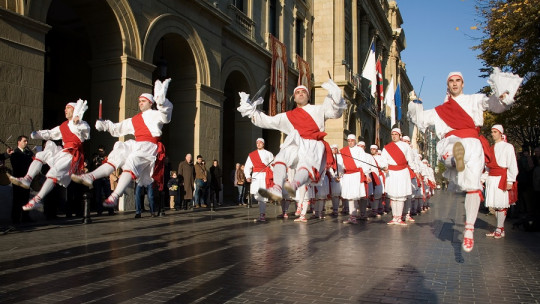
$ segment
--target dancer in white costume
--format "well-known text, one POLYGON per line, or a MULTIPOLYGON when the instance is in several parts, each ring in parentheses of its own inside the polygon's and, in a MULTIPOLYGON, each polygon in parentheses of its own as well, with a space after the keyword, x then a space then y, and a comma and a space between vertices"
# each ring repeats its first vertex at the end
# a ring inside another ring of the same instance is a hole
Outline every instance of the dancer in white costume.
POLYGON ((54 187, 57 183, 65 187, 67 187, 71 181, 70 177, 72 173, 81 173, 84 167, 84 159, 82 143, 90 138, 90 127, 87 122, 82 120, 84 113, 88 109, 87 102, 80 99, 75 103, 68 103, 65 108, 65 116, 67 120, 60 125, 50 130, 42 130, 31 132, 31 138, 36 139, 47 140, 43 151, 36 153, 34 159, 29 168, 26 176, 21 178, 9 177, 12 183, 28 190, 34 177, 40 172, 41 168, 44 163, 48 164, 50 168, 46 175, 47 179, 37 195, 32 198, 26 205, 22 207, 24 211, 38 208, 42 206, 42 200, 54 187), (62 140, 64 146, 57 146, 52 140, 62 140))
POLYGON ((258 189, 267 187, 267 182, 269 184, 272 173, 270 166, 275 156, 271 152, 264 149, 265 143, 264 138, 258 138, 256 141, 257 150, 250 153, 246 161, 245 166, 244 173, 248 182, 250 183, 250 193, 258 203, 260 216, 257 221, 262 222, 266 221, 266 204, 268 199, 262 196, 258 193, 258 189))
POLYGON ((381 200, 384 192, 385 192, 384 185, 386 176, 382 168, 386 168, 387 164, 383 158, 378 154, 378 145, 370 145, 370 153, 374 163, 378 168, 374 168, 371 173, 371 177, 372 181, 369 185, 370 185, 369 191, 369 195, 371 203, 372 216, 381 217, 383 213, 383 209, 381 200))
POLYGON ((118 168, 122 168, 123 172, 119 177, 117 186, 114 191, 102 204, 106 207, 116 207, 119 198, 132 180, 136 180, 139 186, 149 186, 155 180, 159 183, 163 173, 162 167, 165 156, 165 152, 160 140, 163 125, 171 121, 173 105, 165 96, 171 79, 163 81, 156 80, 154 88, 154 95, 147 93, 140 95, 138 99, 139 108, 141 112, 133 117, 117 123, 107 120, 96 120, 96 130, 108 132, 115 137, 124 136, 130 134, 135 136, 135 140, 121 141, 116 142, 113 149, 109 155, 106 163, 89 173, 80 175, 72 175, 72 181, 91 187, 94 180, 108 176, 118 168))
POLYGON ((409 145, 401 140, 401 130, 398 128, 393 128, 391 134, 392 142, 386 145, 382 152, 382 158, 387 162, 388 166, 386 171, 387 175, 386 179, 385 188, 390 201, 393 215, 393 219, 386 224, 393 225, 408 225, 402 219, 402 214, 404 206, 404 203, 408 196, 412 194, 411 185, 411 171, 416 169, 414 160, 413 159, 412 150, 409 145))
POLYGON ((422 192, 420 170, 420 160, 421 156, 419 155, 417 150, 412 147, 411 142, 409 136, 403 136, 402 141, 408 144, 411 148, 413 159, 415 163, 415 168, 411 176, 411 195, 407 196, 407 200, 405 201, 403 213, 404 220, 407 222, 415 222, 411 215, 411 210, 415 203, 418 197, 422 198, 422 192))
POLYGON ((486 190, 485 188, 486 197, 485 201, 486 207, 490 207, 495 209, 497 222, 497 227, 495 231, 486 235, 497 239, 505 237, 504 222, 506 218, 506 214, 511 202, 509 197, 509 193, 516 181, 516 177, 518 173, 517 160, 513 146, 503 140, 504 128, 499 124, 492 126, 491 134, 495 144, 492 146, 495 160, 488 164, 485 179, 486 190))
POLYGON ((341 163, 338 163, 338 167, 343 169, 340 173, 341 177, 342 194, 341 195, 344 201, 347 200, 349 208, 349 219, 343 223, 353 224, 357 224, 357 218, 359 215, 359 200, 367 195, 364 183, 371 181, 369 174, 371 173, 371 169, 365 164, 366 160, 365 153, 360 147, 356 145, 356 138, 354 134, 349 134, 347 138, 348 146, 341 149, 340 153, 342 157, 340 159, 341 163))
POLYGON ((437 145, 437 150, 440 161, 444 162, 448 169, 445 172, 445 176, 463 191, 467 192, 465 199, 466 216, 462 247, 465 252, 472 251, 474 244, 474 224, 476 220, 480 203, 482 186, 480 181, 485 162, 484 151, 489 149, 489 144, 483 136, 479 136, 479 130, 483 123, 483 112, 487 110, 497 113, 503 112, 514 103, 514 96, 521 83, 522 79, 515 75, 508 73, 503 73, 496 67, 488 81, 494 94, 488 97, 482 94, 467 95, 463 94, 464 80, 461 72, 450 72, 447 78, 447 95, 443 104, 431 110, 424 111, 421 103, 410 102, 408 106, 408 117, 423 132, 428 126, 435 126, 437 136, 441 139, 437 145))
POLYGON ((326 156, 331 154, 330 146, 324 140, 325 120, 340 117, 346 107, 346 103, 342 96, 341 90, 331 79, 321 85, 329 92, 322 105, 309 105, 310 94, 305 86, 299 86, 294 89, 294 99, 297 107, 292 110, 272 116, 268 116, 257 109, 257 105, 262 104, 263 99, 259 98, 252 103, 249 99, 249 95, 243 92, 239 93, 241 100, 238 110, 242 115, 249 117, 254 125, 263 128, 278 130, 288 135, 280 148, 280 152, 276 155, 273 169, 274 183, 272 187, 259 189, 259 194, 279 202, 283 196, 282 188, 286 189, 292 197, 297 188, 309 182, 317 183, 326 168, 331 166, 332 158, 326 156), (287 166, 296 170, 294 181, 285 183, 287 166))
POLYGON ((357 146, 360 148, 361 154, 360 160, 362 160, 361 165, 365 173, 368 178, 367 178, 362 182, 361 187, 364 187, 364 196, 361 197, 359 203, 358 215, 358 219, 363 220, 368 220, 367 211, 369 195, 369 186, 372 182, 371 173, 376 171, 375 164, 370 154, 366 153, 365 150, 366 145, 364 141, 358 141, 357 146))

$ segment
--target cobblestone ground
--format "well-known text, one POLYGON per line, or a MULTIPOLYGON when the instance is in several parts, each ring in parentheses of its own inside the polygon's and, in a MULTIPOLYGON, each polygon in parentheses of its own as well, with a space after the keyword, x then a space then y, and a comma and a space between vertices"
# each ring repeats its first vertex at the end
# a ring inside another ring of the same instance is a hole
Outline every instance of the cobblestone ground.
POLYGON ((228 207, 216 211, 170 212, 164 217, 133 219, 133 213, 93 218, 93 223, 85 225, 76 220, 63 220, 24 226, 0 236, 0 303, 319 303, 537 303, 540 296, 540 234, 512 229, 512 222, 507 220, 506 237, 498 240, 484 236, 493 229, 495 218, 481 213, 476 224, 474 250, 470 253, 461 252, 463 224, 463 197, 441 192, 432 201, 433 207, 408 226, 388 226, 389 215, 353 226, 342 223, 344 216, 300 223, 276 219, 278 208, 268 205, 268 223, 254 223, 258 208, 228 207))

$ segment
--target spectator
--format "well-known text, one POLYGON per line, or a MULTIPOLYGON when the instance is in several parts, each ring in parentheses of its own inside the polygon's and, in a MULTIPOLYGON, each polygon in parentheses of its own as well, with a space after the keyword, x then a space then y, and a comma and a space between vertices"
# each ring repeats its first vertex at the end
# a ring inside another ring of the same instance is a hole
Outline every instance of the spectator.
POLYGON ((206 208, 207 206, 205 202, 205 190, 207 182, 207 171, 204 163, 203 162, 203 157, 200 155, 198 155, 196 164, 194 165, 195 169, 195 185, 194 204, 194 208, 198 208, 202 207, 206 208))
MULTIPOLYGON (((17 148, 6 153, 12 152, 9 155, 13 171, 12 174, 15 177, 24 177, 33 160, 34 153, 27 147, 28 143, 28 137, 22 135, 17 138, 17 148)), ((29 198, 30 190, 13 184, 13 194, 12 221, 15 225, 21 222, 26 222, 30 221, 29 212, 21 209, 28 202, 29 198)))
POLYGON ((222 182, 222 170, 219 166, 219 164, 218 160, 213 160, 213 164, 210 169, 209 182, 210 180, 210 203, 214 204, 215 207, 217 205, 220 206, 223 204, 220 202, 220 194, 222 182))
POLYGON ((193 198, 194 190, 194 185, 195 171, 194 166, 192 162, 192 155, 188 153, 185 157, 185 160, 180 163, 178 167, 178 182, 180 187, 181 193, 179 193, 179 198, 181 201, 181 208, 185 210, 187 209, 188 205, 193 198))
POLYGON ((244 172, 245 166, 246 165, 242 164, 237 171, 237 177, 238 197, 238 204, 241 205, 245 205, 245 200, 244 202, 246 187, 245 188, 246 181, 246 177, 244 172))
POLYGON ((155 212, 154 195, 153 183, 145 186, 141 185, 136 185, 135 195, 136 211, 135 218, 141 218, 142 216, 142 212, 144 208, 144 199, 145 191, 148 197, 149 205, 149 206, 151 217, 155 217, 156 216, 155 212))
MULTIPOLYGON (((114 215, 114 208, 104 208, 102 202, 111 195, 112 191, 111 192, 110 176, 106 176, 101 178, 97 178, 93 181, 94 193, 94 199, 96 210, 98 215, 101 215, 105 209, 107 210, 109 215, 114 215)), ((91 171, 95 170, 103 164, 107 162, 107 157, 105 153, 103 145, 98 145, 98 151, 93 155, 91 171)))
POLYGON ((177 202, 178 198, 179 188, 178 176, 176 171, 172 171, 171 173, 171 177, 169 180, 167 185, 169 190, 170 202, 170 210, 175 209, 177 209, 177 202))

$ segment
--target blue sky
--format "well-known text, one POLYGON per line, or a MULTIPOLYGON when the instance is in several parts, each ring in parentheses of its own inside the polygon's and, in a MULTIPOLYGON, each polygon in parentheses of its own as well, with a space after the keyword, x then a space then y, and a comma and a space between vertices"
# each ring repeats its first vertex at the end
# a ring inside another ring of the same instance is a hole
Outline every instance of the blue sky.
POLYGON ((430 109, 442 103, 444 99, 446 90, 446 77, 450 71, 459 71, 463 73, 465 86, 464 94, 473 94, 486 85, 486 78, 481 78, 479 69, 483 67, 482 61, 477 58, 479 51, 473 51, 471 47, 477 45, 483 34, 481 30, 470 29, 478 23, 479 18, 475 8, 476 0, 396 0, 404 22, 402 26, 405 33, 407 47, 401 54, 406 67, 407 73, 412 84, 418 95, 422 82, 422 78, 425 77, 420 95, 426 109, 430 109))

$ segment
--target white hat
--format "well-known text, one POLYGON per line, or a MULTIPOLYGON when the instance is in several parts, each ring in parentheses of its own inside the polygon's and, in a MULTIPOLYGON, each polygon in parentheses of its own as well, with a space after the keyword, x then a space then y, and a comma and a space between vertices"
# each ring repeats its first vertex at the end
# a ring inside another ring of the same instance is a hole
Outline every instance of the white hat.
POLYGON ((354 134, 350 134, 347 136, 347 140, 354 139, 352 140, 356 140, 356 136, 354 134))
POLYGON ((459 76, 463 81, 463 77, 461 72, 457 72, 458 71, 454 72, 451 72, 448 74, 447 81, 453 76, 459 76))
POLYGON ((391 131, 391 133, 394 133, 395 132, 399 134, 400 135, 402 135, 401 130, 398 128, 393 128, 391 131))
POLYGON ((361 146, 365 147, 366 145, 364 141, 359 141, 357 145, 360 146, 361 146))
POLYGON ((154 103, 153 95, 148 93, 144 93, 139 96, 139 100, 141 98, 148 100, 150 103, 154 103))
POLYGON ((338 147, 338 145, 337 144, 333 144, 330 146, 332 150, 333 149, 335 148, 336 150, 338 147))
POLYGON ((496 129, 497 130, 502 134, 504 134, 504 130, 502 125, 498 124, 497 124, 493 126, 492 129, 496 129))
POLYGON ((77 104, 78 103, 72 102, 69 103, 65 105, 67 106, 65 107, 69 106, 75 108, 77 104))
POLYGON ((294 89, 293 94, 295 94, 297 90, 301 90, 301 89, 305 90, 308 96, 310 95, 309 91, 307 87, 303 85, 300 85, 298 86, 294 89))
POLYGON ((264 145, 265 141, 263 138, 258 138, 257 137, 256 142, 261 141, 264 145))
POLYGON ((370 146, 370 149, 378 149, 378 146, 374 144, 370 146))
POLYGON ((404 141, 409 141, 410 143, 410 139, 409 136, 403 136, 402 139, 404 141))
POLYGON ((422 162, 424 163, 428 163, 428 160, 427 159, 423 159, 422 162))

